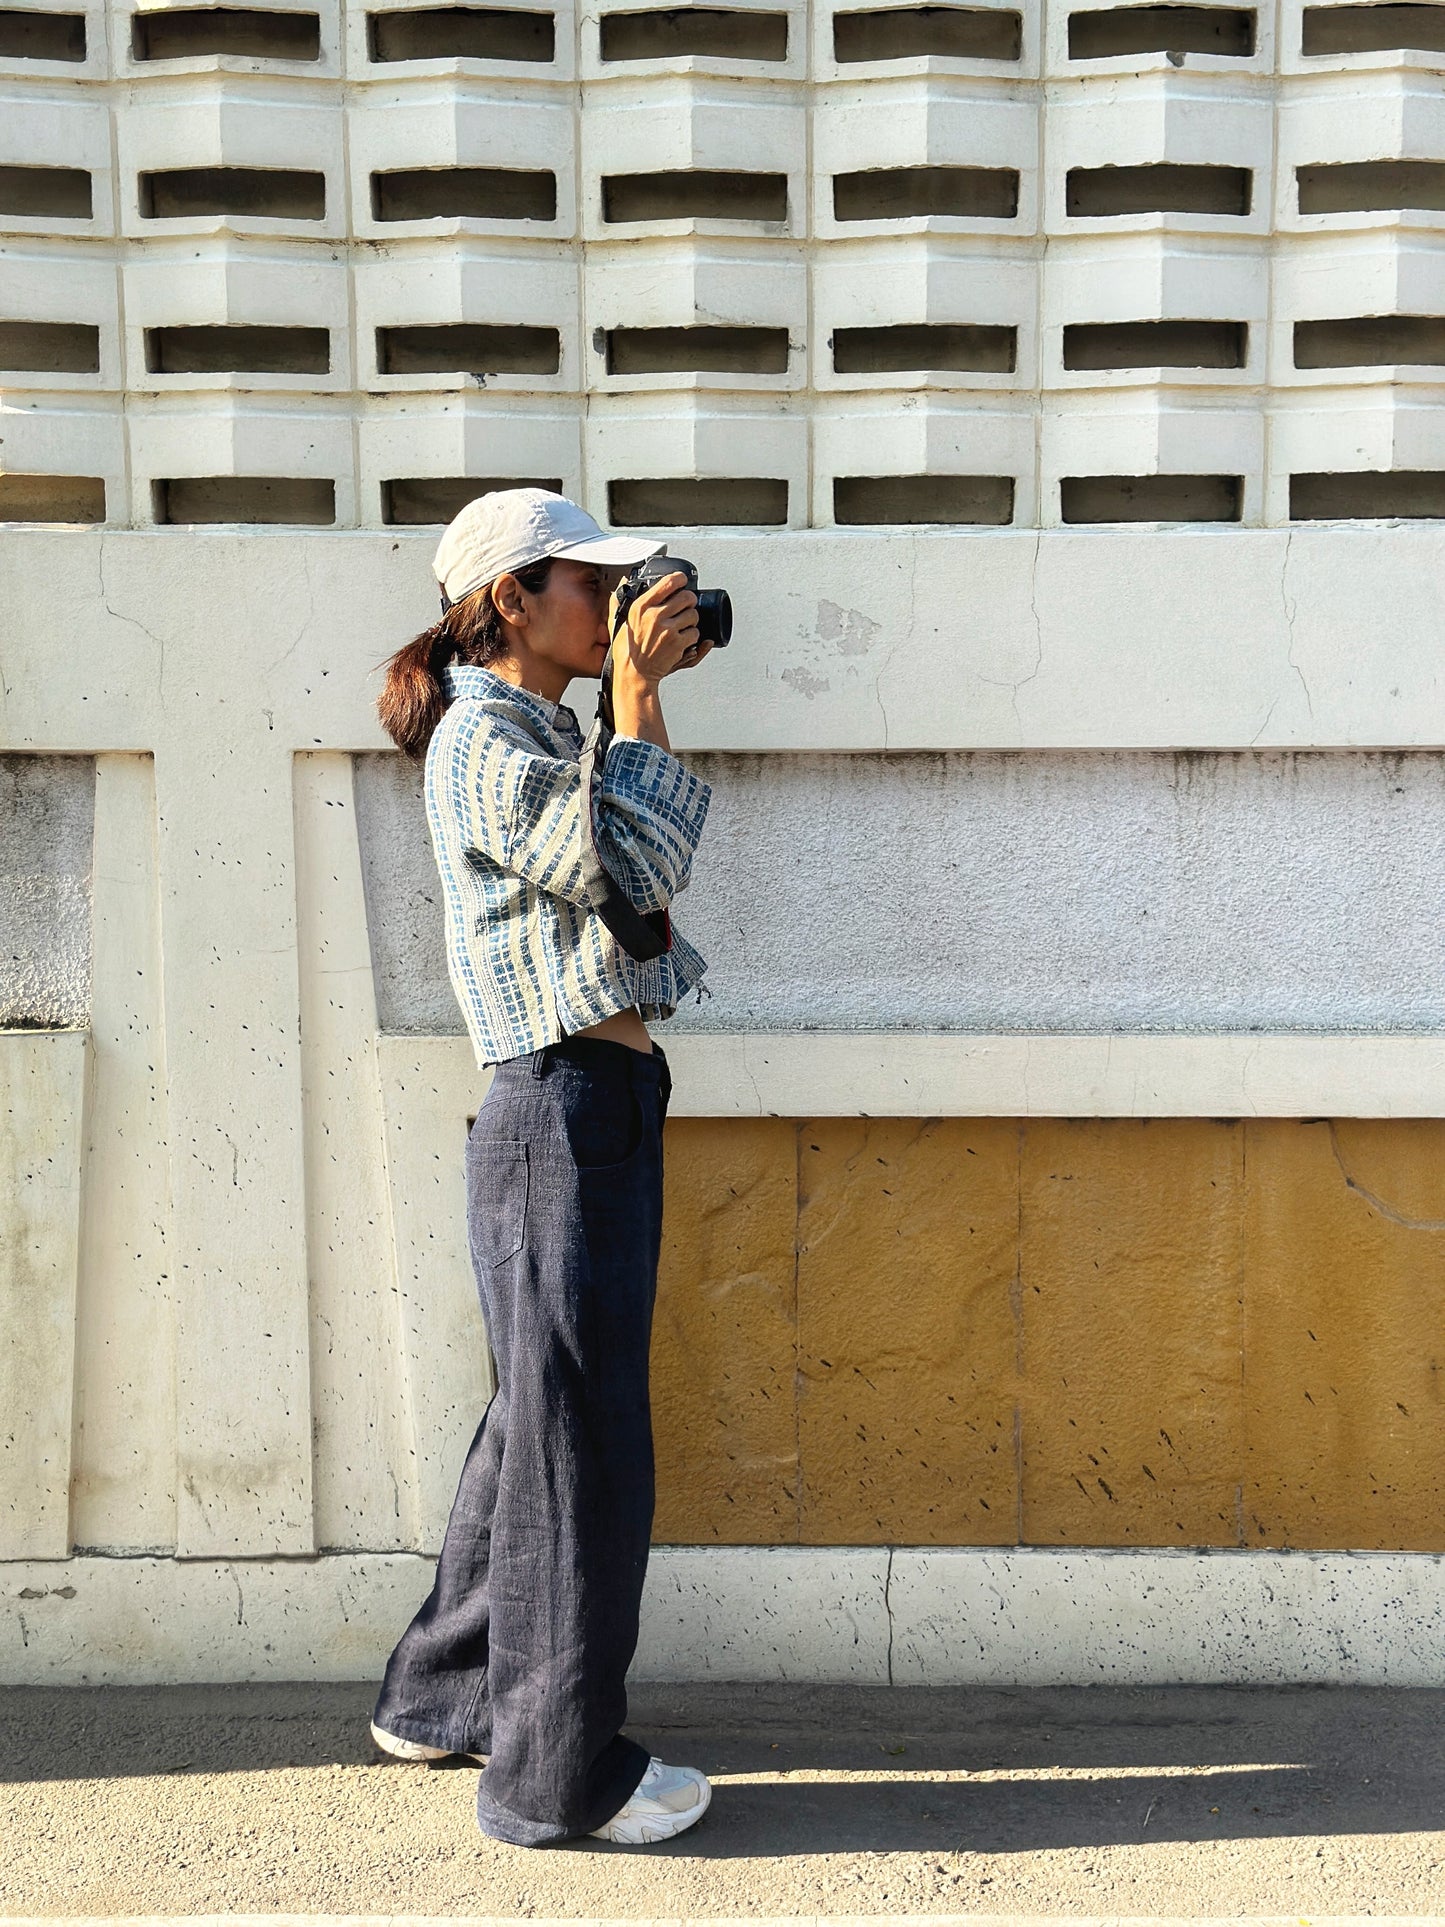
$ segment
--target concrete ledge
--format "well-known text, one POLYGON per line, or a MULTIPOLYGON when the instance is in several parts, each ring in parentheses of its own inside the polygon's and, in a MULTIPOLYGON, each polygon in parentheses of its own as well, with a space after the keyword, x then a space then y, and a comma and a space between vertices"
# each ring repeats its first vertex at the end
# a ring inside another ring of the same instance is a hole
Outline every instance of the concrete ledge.
POLYGON ((670 1036, 659 1034, 675 1073, 674 1112, 681 1115, 875 1116, 1445 1116, 1445 1036, 1281 1033, 1021 1034, 832 1032, 670 1036))
MULTIPOLYGON (((1002 1034, 909 1032, 668 1033, 658 1031, 674 1077, 671 1115, 709 1117, 781 1116, 1238 1117, 1445 1117, 1445 1034, 1368 1035, 1291 1033, 1002 1034)), ((410 1116, 447 1144, 455 1142, 460 1120, 473 1114, 491 1079, 478 1068, 465 1035, 389 1036, 380 1039, 380 1060, 387 1087, 416 1087, 410 1116)))
MULTIPOLYGON (((1445 1686, 1445 1558, 1434 1554, 1201 1550, 659 1547, 651 1561, 634 1679, 1010 1685, 1299 1684, 1445 1686)), ((414 1554, 337 1554, 308 1559, 204 1561, 93 1556, 0 1565, 0 1683, 56 1686, 377 1678, 396 1637, 430 1586, 432 1561, 414 1554)))

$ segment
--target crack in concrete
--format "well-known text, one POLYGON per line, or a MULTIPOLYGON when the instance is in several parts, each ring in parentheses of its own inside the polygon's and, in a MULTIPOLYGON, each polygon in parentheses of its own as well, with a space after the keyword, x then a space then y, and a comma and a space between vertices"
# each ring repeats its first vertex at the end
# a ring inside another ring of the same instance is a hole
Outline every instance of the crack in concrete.
POLYGON ((1035 530, 1029 573, 1029 606, 1034 628, 1034 661, 1027 674, 1015 679, 989 676, 979 672, 977 679, 989 685, 1008 689, 1020 746, 1024 745, 1025 733, 1019 701, 1019 691, 1037 677, 1042 667, 1043 641, 1042 622, 1037 600, 1037 578, 1041 547, 1042 530, 1035 530))
POLYGON ((1249 1091, 1249 1080, 1255 1064, 1264 1047, 1262 1040, 1253 1044, 1247 1052, 1241 1067, 1240 1078, 1240 1102, 1249 1106, 1248 1115, 1258 1116, 1258 1109, 1249 1091))
POLYGON ((1281 575, 1280 592, 1288 639, 1287 648, 1287 662, 1298 678, 1305 697, 1309 718, 1312 726, 1315 720, 1311 693, 1303 671, 1295 656, 1297 602, 1290 597, 1287 588, 1287 578, 1294 533, 1291 529, 1286 535, 1281 575))
POLYGON ((163 639, 142 622, 117 609, 110 600, 105 575, 106 537, 101 537, 98 547, 99 598, 107 614, 113 618, 137 629, 161 651, 164 647, 163 639))
POLYGON ((1280 699, 1277 694, 1271 701, 1259 728, 1250 739, 1250 748, 1255 747, 1267 729, 1280 699))
POLYGON ((1347 1187, 1362 1197, 1372 1208, 1389 1221, 1407 1229, 1432 1232, 1445 1231, 1445 1219, 1424 1219, 1412 1218, 1381 1198, 1358 1180, 1349 1170, 1339 1146, 1337 1128, 1334 1120, 1327 1120, 1331 1151, 1347 1187))
MULTIPOLYGON (((889 644, 885 658, 875 675, 874 691, 882 725, 883 739, 882 749, 886 754, 890 748, 890 728, 888 715, 883 696, 883 681, 890 672, 901 638, 895 630, 894 640, 889 644)), ((916 588, 918 569, 918 537, 912 534, 908 540, 909 570, 906 598, 908 624, 907 637, 911 642, 916 629, 916 588)))
POLYGON ((305 636, 316 613, 315 593, 309 558, 309 547, 303 543, 301 550, 302 568, 306 586, 306 609, 295 635, 285 649, 263 670, 263 674, 269 677, 294 654, 305 636))
POLYGON ((888 1547, 886 1560, 883 1597, 884 1607, 888 1622, 888 1636, 886 1656, 886 1680, 889 1687, 893 1685, 894 1622, 891 1601, 891 1583, 894 1554, 894 1548, 888 1547))

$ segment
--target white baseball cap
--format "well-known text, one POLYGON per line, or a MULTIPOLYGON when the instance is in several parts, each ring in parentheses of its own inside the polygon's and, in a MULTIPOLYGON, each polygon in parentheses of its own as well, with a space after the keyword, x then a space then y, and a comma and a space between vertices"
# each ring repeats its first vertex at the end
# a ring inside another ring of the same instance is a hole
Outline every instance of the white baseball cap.
POLYGON ((487 492, 470 501, 447 526, 434 556, 433 569, 447 599, 454 604, 474 590, 533 561, 553 556, 627 568, 665 549, 666 542, 607 534, 586 511, 561 494, 533 486, 487 492))

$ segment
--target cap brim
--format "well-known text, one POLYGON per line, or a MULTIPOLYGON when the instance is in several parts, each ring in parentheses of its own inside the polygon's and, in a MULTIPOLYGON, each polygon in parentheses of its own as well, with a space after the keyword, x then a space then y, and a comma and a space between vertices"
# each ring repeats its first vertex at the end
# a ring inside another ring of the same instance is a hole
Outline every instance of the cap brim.
POLYGON ((666 549, 666 540, 650 541, 611 534, 594 538, 549 552, 556 557, 589 561, 602 565, 631 566, 666 549))

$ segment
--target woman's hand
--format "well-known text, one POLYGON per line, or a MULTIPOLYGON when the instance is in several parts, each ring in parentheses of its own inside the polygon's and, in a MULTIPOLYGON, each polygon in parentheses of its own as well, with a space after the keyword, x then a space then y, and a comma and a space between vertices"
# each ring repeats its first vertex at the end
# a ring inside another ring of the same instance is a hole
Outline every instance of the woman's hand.
MULTIPOLYGON (((696 666, 710 651, 712 644, 700 642, 696 595, 687 585, 686 575, 675 571, 648 588, 630 608, 614 649, 614 688, 622 678, 655 688, 662 678, 680 668, 696 666)), ((609 630, 615 614, 615 602, 609 610, 609 630)))

